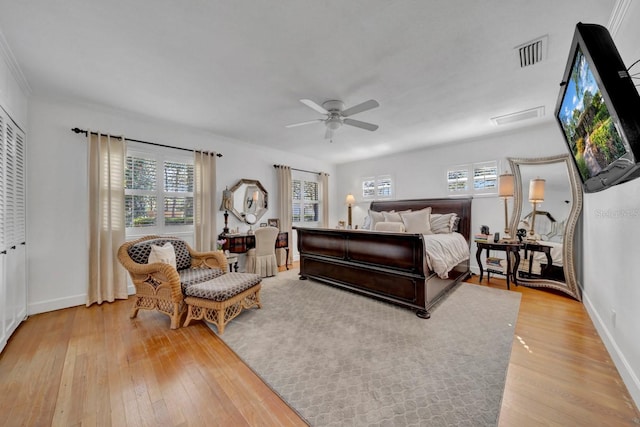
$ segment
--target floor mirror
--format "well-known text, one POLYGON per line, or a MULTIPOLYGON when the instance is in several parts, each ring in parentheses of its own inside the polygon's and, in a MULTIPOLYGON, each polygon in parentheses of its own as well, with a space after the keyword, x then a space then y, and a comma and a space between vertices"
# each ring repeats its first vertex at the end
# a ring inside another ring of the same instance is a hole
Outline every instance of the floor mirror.
POLYGON ((509 229, 511 236, 519 236, 523 244, 520 256, 521 260, 515 273, 519 285, 550 288, 567 294, 580 302, 581 294, 576 271, 576 240, 580 241, 579 236, 580 229, 579 224, 582 207, 582 193, 578 176, 568 154, 549 157, 537 158, 508 158, 514 178, 514 202, 509 229))

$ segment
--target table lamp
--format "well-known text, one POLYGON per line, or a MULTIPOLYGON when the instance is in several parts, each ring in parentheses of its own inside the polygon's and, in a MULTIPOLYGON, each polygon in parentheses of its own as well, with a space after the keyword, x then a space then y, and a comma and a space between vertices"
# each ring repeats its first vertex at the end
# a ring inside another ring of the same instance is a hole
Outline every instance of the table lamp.
POLYGON ((506 173, 499 176, 499 197, 503 198, 504 202, 504 207, 505 227, 504 231, 505 235, 509 235, 508 218, 508 198, 513 197, 514 195, 514 174, 506 173))
POLYGON ((348 207, 348 219, 347 228, 350 229, 352 228, 352 207, 356 202, 355 198, 352 194, 348 194, 346 198, 346 203, 348 207))
POLYGON ((529 232, 530 236, 535 234, 535 230, 534 230, 536 214, 537 206, 540 202, 541 204, 544 200, 545 184, 545 179, 536 178, 530 180, 529 191, 529 200, 533 205, 533 210, 531 223, 531 227, 529 232))
POLYGON ((228 221, 228 215, 229 217, 228 211, 232 208, 233 200, 233 195, 231 191, 226 187, 222 194, 222 202, 220 208, 221 211, 224 211, 224 223, 223 234, 229 234, 228 221))

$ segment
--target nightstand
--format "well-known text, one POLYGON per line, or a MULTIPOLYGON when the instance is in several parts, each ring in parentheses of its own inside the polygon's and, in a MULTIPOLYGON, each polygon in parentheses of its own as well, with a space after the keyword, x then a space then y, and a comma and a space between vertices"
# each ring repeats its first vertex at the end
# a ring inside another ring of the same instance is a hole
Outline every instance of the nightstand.
POLYGON ((506 277, 507 289, 510 289, 510 281, 512 278, 517 287, 517 279, 514 273, 510 254, 513 254, 515 261, 514 265, 518 265, 520 261, 520 251, 522 244, 518 242, 495 242, 476 240, 475 242, 477 246, 476 258, 480 272, 480 282, 482 281, 485 268, 481 258, 482 251, 486 249, 486 256, 485 261, 487 265, 486 269, 487 273, 487 280, 489 281, 491 273, 503 275, 506 277), (490 256, 490 250, 505 252, 505 259, 494 258, 490 256), (492 261, 499 261, 499 262, 492 265, 492 261))
MULTIPOLYGON (((524 251, 524 259, 528 261, 528 272, 520 271, 521 277, 526 277, 530 278, 535 277, 550 277, 550 273, 552 268, 553 262, 551 254, 551 246, 545 245, 535 241, 523 241, 522 243, 524 251), (532 269, 534 256, 534 252, 540 252, 546 255, 547 262, 544 268, 537 275, 532 273, 532 269)), ((518 273, 518 267, 519 263, 516 263, 515 268, 516 276, 518 273)))

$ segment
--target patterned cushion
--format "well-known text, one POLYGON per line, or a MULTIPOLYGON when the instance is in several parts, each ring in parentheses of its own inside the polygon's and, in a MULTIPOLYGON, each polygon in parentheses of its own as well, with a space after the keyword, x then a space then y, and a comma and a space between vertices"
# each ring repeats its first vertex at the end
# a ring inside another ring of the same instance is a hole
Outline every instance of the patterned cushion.
POLYGON ((224 274, 222 270, 218 268, 190 268, 181 270, 178 271, 180 277, 181 287, 184 294, 187 288, 195 284, 205 282, 215 278, 224 274))
POLYGON ((186 243, 182 240, 173 238, 159 238, 157 239, 149 240, 138 243, 132 246, 128 250, 128 254, 134 262, 141 264, 147 264, 149 255, 151 251, 151 245, 163 246, 166 242, 170 242, 174 248, 176 256, 176 266, 178 270, 186 269, 191 267, 191 258, 186 243))
POLYGON ((192 297, 201 298, 219 302, 225 301, 237 295, 261 282, 261 278, 259 275, 250 273, 237 273, 231 272, 220 276, 212 280, 190 286, 186 289, 185 294, 192 297))

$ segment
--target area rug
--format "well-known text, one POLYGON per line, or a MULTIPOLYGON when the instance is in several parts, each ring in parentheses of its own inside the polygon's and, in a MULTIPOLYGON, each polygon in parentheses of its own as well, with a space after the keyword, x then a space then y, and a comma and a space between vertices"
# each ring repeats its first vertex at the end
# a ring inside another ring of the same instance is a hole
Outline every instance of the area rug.
POLYGON ((463 283, 457 286, 433 309, 429 320, 419 319, 413 311, 310 280, 300 281, 296 269, 263 280, 261 295, 263 309, 247 310, 228 324, 222 338, 259 376, 312 426, 496 426, 498 418, 521 294, 463 283))

